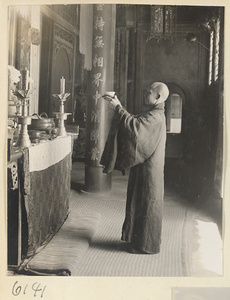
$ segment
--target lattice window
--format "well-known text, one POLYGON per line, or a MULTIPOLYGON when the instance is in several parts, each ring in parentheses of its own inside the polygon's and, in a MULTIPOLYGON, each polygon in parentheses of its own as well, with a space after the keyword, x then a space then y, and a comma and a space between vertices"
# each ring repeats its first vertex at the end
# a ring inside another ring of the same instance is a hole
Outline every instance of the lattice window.
POLYGON ((210 45, 209 64, 209 85, 213 84, 212 83, 217 81, 219 77, 219 57, 220 37, 220 18, 218 18, 214 21, 213 22, 213 28, 210 32, 210 45))
POLYGON ((214 81, 216 81, 218 80, 219 70, 219 50, 220 34, 220 19, 217 19, 216 24, 215 41, 214 58, 214 81))
POLYGON ((213 54, 214 38, 214 33, 215 32, 211 31, 210 36, 210 46, 209 61, 209 84, 210 86, 212 82, 213 70, 213 54))

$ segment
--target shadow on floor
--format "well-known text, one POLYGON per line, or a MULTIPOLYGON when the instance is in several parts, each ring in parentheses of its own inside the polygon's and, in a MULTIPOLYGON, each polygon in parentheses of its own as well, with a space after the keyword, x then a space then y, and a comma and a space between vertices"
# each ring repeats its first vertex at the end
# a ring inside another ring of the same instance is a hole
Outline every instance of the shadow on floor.
POLYGON ((104 242, 95 241, 91 244, 91 248, 95 248, 100 250, 104 250, 112 252, 117 251, 128 252, 129 247, 129 243, 125 242, 122 242, 121 240, 118 240, 114 241, 106 241, 106 243, 104 242))
POLYGON ((80 193, 83 189, 84 190, 85 185, 83 185, 85 184, 81 182, 71 181, 71 189, 72 189, 80 193))

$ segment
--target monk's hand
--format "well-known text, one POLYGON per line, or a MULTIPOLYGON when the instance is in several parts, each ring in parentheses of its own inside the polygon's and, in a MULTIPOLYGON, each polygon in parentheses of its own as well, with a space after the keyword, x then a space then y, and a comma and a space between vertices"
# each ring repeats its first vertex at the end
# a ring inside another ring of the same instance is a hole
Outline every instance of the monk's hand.
POLYGON ((107 95, 103 96, 104 99, 108 101, 109 101, 109 103, 112 108, 116 108, 117 105, 121 106, 121 104, 119 100, 116 95, 113 97, 111 97, 107 95))

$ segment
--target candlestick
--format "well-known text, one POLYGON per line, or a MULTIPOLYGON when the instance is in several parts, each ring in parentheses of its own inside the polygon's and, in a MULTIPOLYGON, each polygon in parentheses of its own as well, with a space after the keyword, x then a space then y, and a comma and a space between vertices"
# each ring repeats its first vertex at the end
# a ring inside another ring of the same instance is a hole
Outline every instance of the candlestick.
POLYGON ((14 93, 15 97, 16 95, 20 104, 21 111, 21 115, 19 116, 18 117, 18 122, 17 122, 20 126, 18 138, 16 143, 17 147, 30 147, 31 145, 28 133, 28 129, 27 128, 31 123, 31 118, 29 115, 29 95, 32 94, 33 90, 31 88, 30 84, 32 80, 29 76, 29 71, 26 67, 25 69, 21 70, 20 89, 17 89, 14 93))
POLYGON ((64 103, 69 95, 71 94, 69 93, 63 93, 63 86, 65 89, 65 85, 64 87, 63 83, 65 79, 62 77, 60 81, 60 90, 61 94, 53 94, 53 96, 59 99, 60 103, 60 107, 59 112, 55 112, 54 114, 58 120, 58 136, 65 136, 67 135, 64 122, 67 118, 68 115, 71 115, 71 113, 65 113, 64 110, 64 103))
POLYGON ((29 136, 27 126, 31 124, 31 117, 29 116, 19 116, 18 119, 18 124, 22 125, 21 126, 18 137, 16 142, 16 146, 20 148, 25 147, 29 147, 31 146, 31 142, 29 136))
POLYGON ((62 75, 62 78, 60 80, 60 92, 61 94, 65 94, 65 79, 62 75))

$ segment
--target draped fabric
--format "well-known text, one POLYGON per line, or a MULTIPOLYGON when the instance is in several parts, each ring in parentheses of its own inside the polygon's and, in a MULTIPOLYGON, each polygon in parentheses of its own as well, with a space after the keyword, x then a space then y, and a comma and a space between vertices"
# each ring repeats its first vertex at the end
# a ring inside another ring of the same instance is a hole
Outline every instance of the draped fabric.
POLYGON ((28 148, 29 154, 29 160, 28 162, 29 172, 45 170, 47 168, 59 162, 72 151, 72 147, 73 139, 71 133, 68 133, 68 136, 64 137, 57 137, 57 138, 47 142, 41 143, 32 147, 28 148))
POLYGON ((161 238, 162 220, 163 195, 164 191, 164 180, 163 176, 165 151, 166 129, 164 111, 164 104, 158 104, 148 112, 138 116, 132 116, 124 108, 118 108, 115 113, 114 120, 104 151, 102 155, 101 164, 105 166, 105 172, 110 172, 114 169, 122 170, 131 166, 127 192, 126 215, 122 230, 122 240, 131 242, 140 250, 150 253, 158 253, 160 249, 161 238))
POLYGON ((85 56, 85 60, 84 65, 85 69, 90 70, 92 69, 92 46, 93 26, 93 5, 86 4, 82 4, 80 8, 80 31, 79 36, 80 40, 79 47, 80 53, 84 54, 85 56))
MULTIPOLYGON (((69 205, 71 174, 71 168, 72 164, 70 151, 64 152, 57 162, 52 163, 41 169, 35 170, 34 168, 30 169, 30 148, 25 148, 23 157, 22 180, 22 190, 26 215, 26 221, 23 225, 23 231, 26 236, 22 238, 25 240, 26 245, 24 245, 27 251, 25 256, 29 257, 35 254, 42 247, 48 243, 64 222, 69 212, 69 205)), ((55 153, 60 150, 62 143, 67 149, 71 150, 71 140, 70 136, 65 138, 62 138, 58 141, 53 141, 47 142, 46 152, 41 151, 43 145, 37 145, 37 150, 34 152, 37 153, 37 157, 33 157, 42 165, 43 157, 45 154, 55 157, 55 153), (52 149, 52 143, 58 147, 52 150, 54 151, 48 151, 52 149)))

